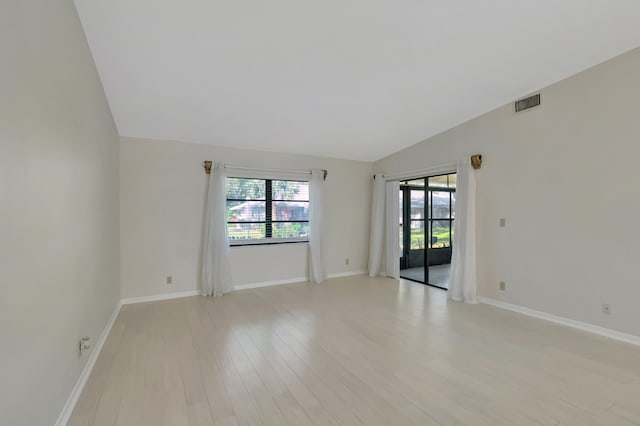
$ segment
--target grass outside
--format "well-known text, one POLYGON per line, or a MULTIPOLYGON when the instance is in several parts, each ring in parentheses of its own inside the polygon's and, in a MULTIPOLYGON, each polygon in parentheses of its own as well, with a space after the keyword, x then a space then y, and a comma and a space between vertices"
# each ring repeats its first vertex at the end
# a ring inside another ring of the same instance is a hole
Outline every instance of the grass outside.
MULTIPOLYGON (((448 228, 434 228, 432 235, 434 237, 432 243, 432 248, 442 248, 450 246, 449 241, 450 235, 452 236, 451 230, 447 227, 448 228)), ((421 249, 425 249, 425 237, 423 228, 411 228, 411 244, 410 246, 412 250, 421 249)))
MULTIPOLYGON (((228 224, 228 228, 229 240, 263 239, 266 238, 266 226, 262 225, 252 226, 248 224, 239 224, 240 226, 234 224, 228 224)), ((276 223, 272 229, 272 238, 291 238, 306 237, 308 234, 308 225, 299 223, 276 223)))

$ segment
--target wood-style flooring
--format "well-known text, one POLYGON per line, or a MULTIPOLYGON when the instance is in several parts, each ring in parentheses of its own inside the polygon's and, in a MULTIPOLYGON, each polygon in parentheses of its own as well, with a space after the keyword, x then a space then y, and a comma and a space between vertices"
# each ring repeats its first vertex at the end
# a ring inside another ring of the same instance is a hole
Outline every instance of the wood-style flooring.
POLYGON ((311 425, 640 425, 640 348, 486 305, 465 305, 446 301, 446 292, 415 283, 381 278, 347 277, 320 284, 295 284, 239 291, 219 298, 194 297, 124 306, 114 326, 68 424, 74 426, 311 425))

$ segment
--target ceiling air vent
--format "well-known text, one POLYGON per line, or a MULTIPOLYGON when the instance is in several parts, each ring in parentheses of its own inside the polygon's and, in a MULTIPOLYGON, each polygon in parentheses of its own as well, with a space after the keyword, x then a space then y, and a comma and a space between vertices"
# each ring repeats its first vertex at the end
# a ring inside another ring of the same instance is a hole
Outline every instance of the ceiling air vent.
POLYGON ((532 96, 515 102, 515 111, 519 112, 541 105, 541 94, 537 94, 532 96))

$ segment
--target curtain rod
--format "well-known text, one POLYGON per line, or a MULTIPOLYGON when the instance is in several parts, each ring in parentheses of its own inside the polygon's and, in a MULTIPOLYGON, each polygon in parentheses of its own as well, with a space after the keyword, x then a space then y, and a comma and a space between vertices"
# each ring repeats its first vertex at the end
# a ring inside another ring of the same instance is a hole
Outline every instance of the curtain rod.
MULTIPOLYGON (((247 170, 251 171, 272 172, 282 173, 305 174, 310 174, 313 173, 309 170, 288 170, 278 169, 260 168, 256 168, 241 166, 237 166, 226 164, 222 165, 226 169, 247 170)), ((203 162, 203 165, 207 174, 210 174, 212 165, 212 161, 207 160, 203 162)), ((322 169, 324 175, 323 179, 326 180, 328 174, 327 170, 322 169)))
MULTIPOLYGON (((455 162, 450 164, 441 165, 423 169, 410 171, 406 172, 390 174, 381 174, 384 179, 397 180, 411 179, 423 177, 427 174, 432 173, 444 173, 448 171, 456 171, 456 166, 455 162)), ((482 162, 482 154, 477 154, 470 157, 470 161, 474 169, 480 169, 482 162)))

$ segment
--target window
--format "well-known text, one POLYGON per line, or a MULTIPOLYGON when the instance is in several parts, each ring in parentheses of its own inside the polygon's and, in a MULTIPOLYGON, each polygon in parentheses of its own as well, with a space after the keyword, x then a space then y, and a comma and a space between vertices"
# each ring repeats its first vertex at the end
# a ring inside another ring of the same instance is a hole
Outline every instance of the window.
POLYGON ((455 212, 456 186, 457 174, 428 177, 429 219, 431 229, 430 248, 447 248, 452 247, 453 235, 453 222, 455 218, 455 212))
POLYGON ((243 178, 227 178, 227 223, 229 236, 232 245, 288 242, 307 241, 309 233, 309 182, 301 181, 243 178))
POLYGON ((457 174, 449 174, 417 179, 402 181, 400 191, 400 204, 401 254, 405 247, 411 250, 421 250, 426 248, 431 249, 452 247, 453 233, 453 222, 455 218, 456 183, 457 174), (406 222, 406 226, 402 225, 406 222))

